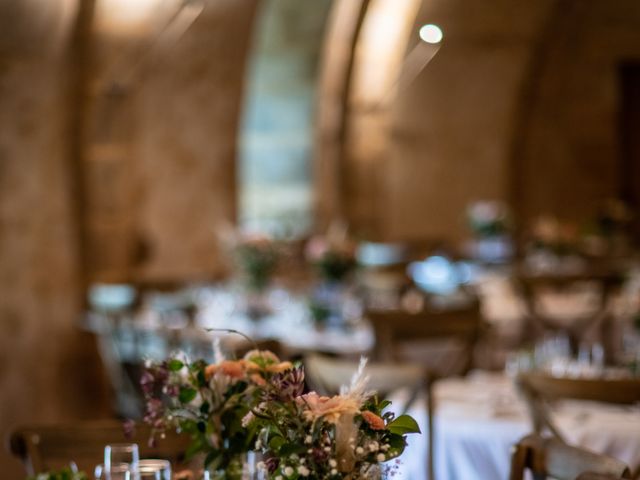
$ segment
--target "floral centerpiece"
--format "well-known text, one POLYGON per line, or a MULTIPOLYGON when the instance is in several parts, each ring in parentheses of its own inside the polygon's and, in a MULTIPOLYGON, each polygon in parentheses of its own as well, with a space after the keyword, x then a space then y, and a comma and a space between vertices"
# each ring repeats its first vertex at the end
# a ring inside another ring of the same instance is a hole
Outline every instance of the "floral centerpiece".
POLYGON ((307 261, 315 267, 322 280, 333 283, 343 282, 350 273, 354 270, 357 265, 356 256, 356 244, 348 236, 345 228, 341 228, 338 226, 332 226, 325 236, 318 235, 311 238, 306 245, 305 254, 307 261))
POLYGON ((253 234, 243 236, 238 238, 234 246, 234 252, 237 264, 245 277, 249 289, 256 291, 263 291, 268 285, 277 266, 279 258, 279 249, 275 240, 265 235, 253 234))
POLYGON ((630 228, 633 218, 633 214, 627 205, 619 199, 608 199, 599 206, 595 217, 591 223, 587 226, 583 240, 583 248, 586 254, 591 256, 600 257, 608 255, 619 256, 624 256, 629 253, 630 245, 630 228))
POLYGON ((489 238, 502 236, 508 234, 511 228, 511 220, 509 210, 505 204, 497 201, 479 201, 471 203, 467 208, 467 217, 469 226, 474 234, 477 238, 489 238))
POLYGON ((350 385, 342 389, 339 395, 325 397, 314 392, 304 393, 304 368, 280 361, 272 352, 253 350, 240 360, 221 360, 211 365, 203 361, 189 362, 178 357, 149 366, 141 382, 147 399, 146 422, 152 426, 153 438, 171 429, 190 434, 193 440, 187 455, 203 454, 205 468, 214 474, 213 478, 232 480, 243 478, 243 456, 253 448, 264 454, 264 461, 259 464, 268 479, 279 480, 304 478, 319 480, 349 480, 377 478, 383 468, 382 464, 401 455, 406 445, 406 434, 420 431, 414 419, 406 415, 395 417, 393 413, 384 411, 390 402, 379 400, 373 392, 366 391, 367 378, 364 374, 365 360, 361 364, 350 385))
POLYGON ((395 417, 393 413, 383 411, 391 402, 379 400, 374 392, 366 391, 367 378, 364 374, 364 359, 350 385, 342 388, 340 394, 330 397, 318 395, 315 391, 303 394, 304 374, 302 366, 274 375, 262 391, 262 402, 245 417, 243 424, 249 428, 255 428, 258 433, 256 447, 264 453, 264 467, 268 473, 268 477, 276 480, 306 478, 317 480, 362 479, 379 478, 383 469, 382 464, 401 455, 406 445, 406 434, 420 432, 414 419, 407 415, 395 417))
POLYGON ((557 218, 549 216, 544 216, 539 218, 532 224, 530 239, 530 249, 535 250, 548 252, 558 256, 563 256, 575 254, 579 251, 579 239, 578 230, 575 225, 567 222, 562 222, 557 218))
POLYGON ((512 219, 508 208, 504 203, 496 201, 477 201, 467 206, 467 220, 474 237, 470 244, 471 250, 471 255, 479 260, 491 263, 502 262, 510 259, 513 254, 513 248, 509 234, 512 229, 512 219))
POLYGON ((344 320, 343 309, 350 299, 350 294, 347 280, 357 266, 356 254, 357 244, 348 237, 346 228, 335 223, 329 229, 326 235, 313 236, 306 245, 305 256, 307 260, 317 273, 320 281, 312 291, 309 301, 309 310, 312 318, 317 325, 322 326, 329 322, 340 323, 344 320))
MULTIPOLYGON (((190 362, 182 358, 171 358, 159 364, 150 364, 140 380, 147 406, 144 421, 152 427, 152 441, 168 429, 172 429, 192 435, 192 442, 187 453, 188 458, 198 454, 204 455, 204 466, 217 476, 213 478, 236 479, 242 478, 243 455, 254 447, 257 429, 244 426, 242 420, 261 399, 263 386, 277 373, 293 368, 291 362, 282 362, 272 352, 253 350, 240 360, 222 359, 216 363, 208 364, 202 360, 190 362)), ((216 358, 224 358, 218 354, 216 358)))

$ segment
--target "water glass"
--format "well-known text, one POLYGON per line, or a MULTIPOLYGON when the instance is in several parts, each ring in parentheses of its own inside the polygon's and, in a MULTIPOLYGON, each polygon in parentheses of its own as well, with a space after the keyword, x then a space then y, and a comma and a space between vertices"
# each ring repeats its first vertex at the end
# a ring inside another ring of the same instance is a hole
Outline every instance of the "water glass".
POLYGON ((136 480, 171 480, 171 466, 169 461, 158 459, 145 459, 138 462, 137 475, 136 480))
POLYGON ((111 463, 109 469, 107 469, 104 464, 96 465, 94 472, 94 476, 95 480, 134 480, 133 470, 130 464, 122 463, 111 463))
POLYGON ((139 450, 137 444, 127 443, 122 443, 120 444, 113 444, 105 446, 104 455, 104 468, 107 473, 111 472, 113 466, 117 464, 120 465, 130 465, 134 471, 136 469, 139 461, 139 450))

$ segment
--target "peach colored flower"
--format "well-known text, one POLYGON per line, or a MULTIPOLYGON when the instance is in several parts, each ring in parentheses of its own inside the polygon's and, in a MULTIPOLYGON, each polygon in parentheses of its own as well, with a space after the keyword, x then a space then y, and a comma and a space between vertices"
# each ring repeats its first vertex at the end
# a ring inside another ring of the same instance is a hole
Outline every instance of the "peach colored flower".
POLYGON ((214 364, 210 364, 205 368, 204 373, 206 379, 209 380, 211 379, 218 369, 218 365, 214 364))
POLYGON ((245 376, 245 366, 244 362, 240 361, 225 360, 218 365, 219 371, 232 378, 241 378, 245 376))
POLYGON ((353 415, 359 412, 359 405, 354 399, 338 395, 332 397, 320 396, 315 392, 311 392, 296 398, 296 402, 300 405, 306 407, 306 410, 302 413, 307 421, 314 421, 322 417, 329 423, 336 424, 342 415, 347 414, 353 415))
POLYGON ((266 380, 260 375, 256 373, 250 375, 250 380, 254 383, 259 386, 263 386, 266 385, 266 380))
POLYGON ((293 368, 293 364, 292 363, 288 361, 283 361, 285 362, 281 362, 274 364, 267 365, 265 369, 269 372, 272 373, 280 373, 282 372, 293 368))
POLYGON ((369 425, 371 429, 376 430, 384 430, 386 427, 383 419, 374 413, 370 411, 364 410, 361 414, 365 422, 369 425))
POLYGON ((261 350, 255 349, 245 353, 244 360, 257 364, 258 362, 266 364, 278 363, 280 360, 273 352, 266 350, 261 350))

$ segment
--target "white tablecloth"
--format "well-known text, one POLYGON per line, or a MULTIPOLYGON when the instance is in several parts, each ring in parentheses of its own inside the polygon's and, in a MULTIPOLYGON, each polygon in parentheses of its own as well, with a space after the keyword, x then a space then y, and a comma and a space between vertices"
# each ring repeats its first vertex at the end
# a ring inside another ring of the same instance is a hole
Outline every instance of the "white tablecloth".
MULTIPOLYGON (((506 480, 509 474, 511 446, 531 431, 530 425, 523 401, 518 397, 510 380, 503 375, 476 374, 467 379, 447 379, 436 384, 435 445, 435 473, 437 480, 465 480, 469 479, 506 480)), ((585 402, 565 402, 557 407, 555 422, 571 443, 621 459, 634 469, 640 465, 640 407, 621 407, 585 402)), ((395 478, 422 480, 426 478, 427 438, 425 401, 421 398, 409 412, 420 422, 423 435, 409 436, 409 445, 403 456, 399 473, 395 478)))

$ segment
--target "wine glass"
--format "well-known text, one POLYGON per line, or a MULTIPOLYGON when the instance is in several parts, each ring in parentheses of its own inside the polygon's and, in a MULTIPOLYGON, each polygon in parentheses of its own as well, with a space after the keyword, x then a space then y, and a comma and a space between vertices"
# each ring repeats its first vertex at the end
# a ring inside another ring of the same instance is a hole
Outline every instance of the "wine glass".
POLYGON ((171 466, 169 461, 158 459, 146 459, 138 461, 137 474, 136 480, 171 480, 171 466))
POLYGON ((136 469, 139 461, 139 450, 137 444, 129 443, 120 443, 116 444, 106 445, 104 451, 104 468, 107 473, 111 472, 113 466, 118 465, 129 465, 133 471, 136 469))

